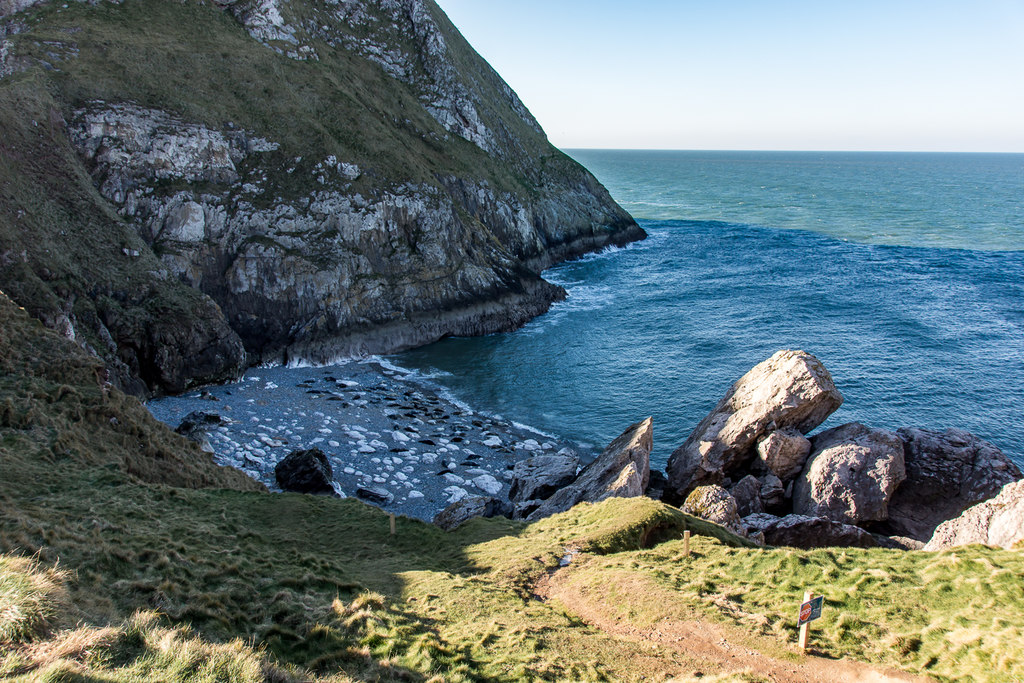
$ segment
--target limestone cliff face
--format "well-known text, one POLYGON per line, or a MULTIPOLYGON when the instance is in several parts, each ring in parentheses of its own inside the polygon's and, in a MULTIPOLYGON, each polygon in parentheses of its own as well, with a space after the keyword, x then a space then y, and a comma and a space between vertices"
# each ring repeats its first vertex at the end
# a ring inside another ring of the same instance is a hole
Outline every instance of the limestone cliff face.
MULTIPOLYGON (((188 288, 223 313, 222 321, 175 315, 175 323, 197 332, 217 328, 211 358, 222 357, 222 367, 189 370, 189 335, 164 350, 165 364, 181 366, 172 383, 161 379, 159 368, 136 372, 153 389, 179 390, 190 382, 210 380, 239 364, 225 348, 242 341, 252 360, 305 359, 322 362, 337 356, 398 350, 440 338, 513 329, 543 311, 565 293, 540 278, 542 268, 602 247, 644 238, 643 232, 589 173, 552 147, 518 97, 468 45, 431 0, 220 0, 216 5, 129 0, 119 3, 35 7, 13 14, 4 26, 6 76, 0 78, 0 92, 33 90, 29 74, 57 92, 48 120, 46 146, 74 149, 75 160, 54 159, 78 180, 62 191, 102 214, 134 260, 157 263, 127 276, 156 289, 188 288), (125 45, 119 53, 108 41, 112 30, 125 45), (151 57, 140 65, 138 47, 151 57)), ((24 229, 4 231, 5 239, 35 254, 34 264, 48 267, 24 229)), ((74 291, 52 306, 70 308, 87 292, 74 291)), ((128 333, 114 340, 117 358, 134 342, 128 333)), ((78 240, 65 240, 60 249, 82 252, 78 240)), ((0 268, 0 287, 18 276, 0 268)), ((25 148, 44 147, 26 130, 25 148)))

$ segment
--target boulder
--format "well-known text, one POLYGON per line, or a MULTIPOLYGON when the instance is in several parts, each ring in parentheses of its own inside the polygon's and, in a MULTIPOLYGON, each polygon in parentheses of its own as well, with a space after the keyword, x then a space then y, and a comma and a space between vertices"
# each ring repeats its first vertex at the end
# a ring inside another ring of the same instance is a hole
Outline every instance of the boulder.
POLYGON ((447 531, 453 530, 474 517, 490 517, 507 515, 510 511, 508 505, 494 498, 485 496, 469 496, 452 503, 433 518, 433 524, 447 531))
POLYGON ((922 550, 925 544, 918 540, 907 537, 897 536, 888 536, 878 533, 871 533, 879 547, 888 549, 903 550, 922 550))
POLYGON ((823 547, 859 547, 866 548, 875 547, 877 543, 872 535, 859 527, 821 517, 792 514, 776 520, 760 529, 764 535, 767 545, 796 547, 805 549, 823 547))
POLYGON ((752 475, 747 475, 733 486, 730 492, 735 500, 739 514, 742 518, 752 514, 763 513, 765 510, 761 497, 762 483, 752 475))
POLYGON ((1022 478, 1021 472, 996 446, 967 432, 951 429, 943 431, 905 427, 897 432, 904 442, 904 457, 907 478, 897 489, 889 504, 889 518, 878 530, 890 535, 906 536, 927 542, 939 524, 960 515, 966 509, 995 496, 1007 484, 1022 478))
POLYGON ((987 501, 971 507, 956 518, 940 524, 924 548, 927 551, 937 551, 977 543, 1009 549, 1020 546, 1024 539, 1024 479, 1006 484, 997 496, 987 501))
POLYGON ((528 516, 528 520, 537 520, 569 509, 579 502, 598 502, 610 497, 635 497, 643 495, 649 481, 649 458, 652 445, 652 419, 650 417, 629 427, 606 448, 598 458, 585 467, 573 483, 557 491, 528 516))
POLYGON ((812 441, 813 451, 800 477, 796 479, 793 494, 793 511, 798 514, 813 517, 824 517, 838 522, 857 524, 864 522, 886 520, 888 512, 887 505, 897 487, 905 478, 905 474, 902 439, 895 433, 887 430, 873 430, 859 423, 849 423, 820 433, 812 441))
POLYGON ((758 463, 760 467, 772 473, 784 482, 791 480, 801 472, 811 451, 811 442, 798 430, 791 428, 787 428, 771 432, 759 440, 756 446, 758 463))
POLYGON ((215 452, 208 438, 208 430, 226 422, 219 414, 200 411, 193 411, 184 418, 175 430, 179 434, 197 443, 203 451, 210 453, 215 452))
POLYGON ((755 513, 742 518, 741 523, 748 532, 761 532, 778 522, 781 518, 775 515, 767 513, 755 513))
POLYGON ((773 431, 790 428, 805 434, 819 425, 842 404, 843 399, 822 363, 806 352, 787 350, 777 353, 748 372, 733 385, 725 396, 694 430, 685 443, 670 455, 667 468, 670 500, 682 500, 699 485, 720 483, 723 479, 753 458, 757 441, 773 431))
POLYGON ((683 512, 720 525, 741 536, 747 536, 746 529, 741 522, 736 500, 726 489, 717 485, 708 485, 695 488, 688 496, 681 508, 683 512))
POLYGON ((579 464, 579 458, 573 453, 563 455, 540 455, 517 462, 512 471, 512 480, 508 498, 514 503, 523 502, 530 500, 543 500, 574 481, 579 464))
POLYGON ((278 484, 283 490, 302 493, 336 495, 332 482, 332 468, 325 454, 318 447, 306 450, 293 451, 275 466, 275 476, 278 484))
POLYGON ((770 473, 765 475, 760 479, 761 485, 760 497, 763 505, 767 511, 776 511, 783 507, 785 503, 785 489, 781 480, 775 475, 770 473))
POLYGON ((386 504, 393 499, 393 493, 382 487, 359 487, 356 492, 356 496, 373 503, 382 504, 386 504))

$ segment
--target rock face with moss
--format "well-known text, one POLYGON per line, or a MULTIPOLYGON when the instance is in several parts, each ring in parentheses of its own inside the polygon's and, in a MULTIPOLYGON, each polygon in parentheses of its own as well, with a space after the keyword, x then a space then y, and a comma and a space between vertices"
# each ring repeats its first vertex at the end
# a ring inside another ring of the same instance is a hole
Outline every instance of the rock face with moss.
POLYGON ((343 355, 395 351, 453 334, 468 335, 512 329, 544 311, 565 292, 539 278, 540 270, 565 258, 643 238, 644 233, 588 172, 549 144, 540 127, 511 89, 470 47, 431 0, 363 0, 334 3, 305 0, 244 0, 214 3, 131 0, 121 3, 18 3, 3 5, 4 73, 0 86, 7 149, 0 171, 5 208, 0 211, 0 286, 39 318, 92 348, 113 367, 115 380, 126 388, 179 391, 189 384, 231 375, 247 360, 329 359, 343 355))

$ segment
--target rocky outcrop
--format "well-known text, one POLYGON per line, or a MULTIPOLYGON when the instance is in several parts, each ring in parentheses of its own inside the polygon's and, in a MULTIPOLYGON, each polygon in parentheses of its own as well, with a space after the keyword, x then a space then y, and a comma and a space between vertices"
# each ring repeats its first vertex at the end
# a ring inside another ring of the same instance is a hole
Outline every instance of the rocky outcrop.
POLYGON ((45 0, 0 0, 0 19, 21 11, 36 5, 42 4, 45 0))
MULTIPOLYGON (((6 252, 0 256, 0 287, 56 329, 75 329, 110 365, 117 380, 136 391, 180 391, 192 383, 230 377, 246 362, 318 360, 406 349, 450 335, 473 335, 513 329, 546 310, 565 291, 540 279, 540 270, 561 260, 644 237, 644 233, 588 172, 554 148, 514 93, 467 44, 431 0, 360 0, 327 4, 293 0, 223 0, 196 13, 164 4, 150 8, 168 42, 190 59, 167 59, 167 74, 135 74, 131 46, 146 42, 114 3, 76 30, 68 58, 109 65, 100 99, 87 99, 96 88, 71 68, 51 90, 58 98, 38 112, 11 112, 27 124, 13 139, 16 177, 42 177, 18 198, 17 222, 0 226, 6 252), (203 53, 219 40, 246 63, 246 79, 226 69, 206 69, 203 53), (101 28, 113 21, 126 51, 107 55, 101 28), (91 263, 111 276, 60 272, 68 263, 91 263), (231 29, 216 14, 229 11, 252 38, 231 29), (276 68, 280 53, 298 61, 291 69, 276 68), (60 284, 42 287, 28 277, 60 284), (67 257, 56 260, 44 244, 67 257), (45 136, 33 128, 46 120, 45 136)), ((3 42, 3 62, 37 42, 29 26, 3 42)), ((38 30, 62 35, 64 15, 51 12, 38 30)), ((28 91, 13 100, 24 105, 39 100, 28 91)), ((44 81, 50 71, 31 61, 44 81)), ((32 80, 10 86, 31 89, 32 80)))
POLYGON ((813 429, 841 405, 843 398, 833 383, 831 376, 818 359, 802 351, 780 351, 751 370, 735 383, 715 408, 694 430, 686 442, 670 456, 667 469, 672 499, 681 500, 697 486, 718 483, 754 459, 757 443, 775 431, 791 429, 803 434, 813 429))
POLYGON ((681 508, 683 512, 720 525, 741 536, 747 536, 745 527, 741 523, 736 500, 726 489, 716 485, 698 486, 691 492, 681 508))
POLYGON ((580 502, 599 502, 611 497, 635 497, 643 495, 649 480, 649 458, 652 445, 652 418, 648 418, 629 427, 606 448, 598 458, 585 467, 573 483, 559 490, 529 515, 527 519, 536 520, 567 510, 580 502))
POLYGON ((454 530, 474 517, 485 517, 506 516, 509 512, 508 504, 491 497, 483 496, 469 496, 453 502, 433 518, 433 524, 447 531, 454 530))
POLYGON ((975 543, 1006 548, 1020 547, 1024 540, 1024 480, 1006 484, 996 497, 972 507, 956 518, 940 524, 932 537, 924 547, 924 551, 937 551, 975 543))
POLYGON ((906 536, 927 542, 939 524, 958 516, 969 507, 993 497, 1007 484, 1022 478, 1020 470, 994 445, 964 431, 952 429, 943 431, 915 428, 897 430, 904 443, 904 456, 907 478, 896 491, 888 505, 888 518, 878 529, 890 535, 906 536))
POLYGON ((822 547, 857 547, 868 548, 877 546, 877 542, 870 533, 859 527, 819 517, 791 514, 780 518, 766 513, 745 517, 742 521, 748 533, 761 532, 767 545, 796 547, 808 549, 822 547))
POLYGON ((283 490, 302 493, 336 495, 333 485, 332 468, 325 454, 318 447, 306 450, 293 451, 275 466, 275 474, 277 483, 283 490))
POLYGON ((509 500, 513 503, 523 503, 529 501, 543 501, 560 489, 570 484, 575 480, 579 464, 579 457, 574 454, 555 455, 540 455, 517 462, 512 471, 512 479, 509 492, 509 500))
POLYGON ((796 480, 793 497, 794 513, 815 517, 824 517, 840 522, 852 524, 884 520, 888 517, 888 503, 896 489, 905 478, 903 443, 897 434, 888 430, 870 429, 859 423, 851 423, 822 432, 812 440, 813 451, 801 476, 796 480))

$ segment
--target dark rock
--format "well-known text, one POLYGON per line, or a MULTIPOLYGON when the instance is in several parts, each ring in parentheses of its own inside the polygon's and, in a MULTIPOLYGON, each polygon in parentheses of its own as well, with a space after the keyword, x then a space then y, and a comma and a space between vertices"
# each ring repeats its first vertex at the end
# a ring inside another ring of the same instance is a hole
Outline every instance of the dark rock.
POLYGON ((951 429, 943 431, 913 428, 897 430, 904 443, 904 458, 907 477, 897 489, 888 506, 889 518, 875 529, 889 535, 908 536, 927 543, 940 523, 958 516, 968 508, 993 497, 1007 484, 1022 478, 1021 472, 996 446, 967 432, 951 429))
POLYGON ((580 459, 574 455, 540 455, 517 462, 514 467, 508 500, 514 503, 530 500, 543 500, 548 498, 561 488, 570 484, 575 480, 580 459))
POLYGON ((648 418, 629 427, 606 448, 598 458, 585 467, 573 483, 557 491, 529 516, 530 520, 540 519, 569 509, 581 501, 598 502, 610 497, 634 497, 643 495, 649 481, 649 457, 652 446, 652 419, 648 418))
POLYGON ((766 544, 777 546, 789 546, 808 549, 822 547, 857 547, 866 548, 875 547, 877 543, 873 536, 865 530, 853 525, 846 524, 821 517, 813 517, 793 514, 782 518, 762 529, 766 544))
POLYGON ((356 496, 373 503, 386 504, 392 500, 393 494, 388 490, 381 487, 359 487, 356 492, 356 496))
POLYGON ((221 416, 215 413, 200 411, 193 411, 184 418, 175 430, 179 434, 199 444, 200 448, 206 452, 213 453, 214 451, 208 437, 209 430, 227 422, 221 416))
POLYGON ((336 495, 332 482, 332 469, 326 455, 318 448, 293 451, 275 466, 275 474, 278 484, 283 490, 302 493, 336 495))
POLYGON ((468 496, 452 503, 434 517, 433 524, 447 531, 451 531, 474 517, 485 517, 506 516, 512 513, 512 509, 509 504, 491 497, 481 496, 468 496))
POLYGON ((897 487, 905 478, 903 442, 897 434, 887 430, 871 429, 859 423, 850 423, 823 432, 812 439, 813 451, 802 474, 795 482, 793 497, 793 513, 815 517, 826 517, 835 521, 853 524, 887 519, 888 503, 897 487))
POLYGON ((752 514, 763 513, 765 510, 760 494, 762 487, 762 483, 752 475, 747 475, 733 486, 730 492, 736 502, 738 513, 740 517, 745 517, 752 514))
POLYGON ((668 482, 666 475, 659 470, 651 470, 650 473, 648 485, 644 493, 644 495, 655 500, 660 500, 663 498, 668 482))
POLYGON ((773 513, 780 512, 785 504, 785 490, 780 479, 775 475, 770 473, 763 476, 759 481, 761 481, 761 488, 760 495, 765 511, 773 513))
POLYGON ((843 399, 828 372, 818 359, 802 351, 780 351, 748 372, 733 385, 725 396, 694 430, 685 443, 670 456, 667 469, 670 499, 681 502, 698 485, 719 484, 752 460, 755 455, 757 441, 772 431, 790 427, 804 434, 817 426, 841 405, 843 399))

